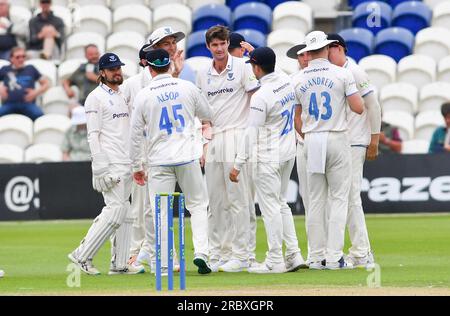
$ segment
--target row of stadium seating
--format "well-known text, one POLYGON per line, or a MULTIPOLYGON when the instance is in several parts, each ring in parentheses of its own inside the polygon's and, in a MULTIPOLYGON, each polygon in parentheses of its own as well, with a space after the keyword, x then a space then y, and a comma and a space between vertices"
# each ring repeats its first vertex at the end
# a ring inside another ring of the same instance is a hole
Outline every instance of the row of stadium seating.
POLYGON ((57 145, 49 144, 36 144, 30 146, 24 150, 18 146, 6 144, 2 144, 0 147, 0 163, 19 163, 26 162, 30 163, 51 162, 57 162, 62 161, 62 151, 57 145))

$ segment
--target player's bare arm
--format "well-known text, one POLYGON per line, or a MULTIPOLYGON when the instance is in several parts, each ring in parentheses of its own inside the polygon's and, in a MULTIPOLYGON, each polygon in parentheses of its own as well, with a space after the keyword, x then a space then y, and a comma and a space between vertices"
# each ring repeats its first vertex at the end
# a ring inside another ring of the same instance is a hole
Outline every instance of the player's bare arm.
POLYGON ((294 124, 296 130, 298 134, 300 134, 301 137, 304 138, 304 135, 301 130, 302 128, 302 123, 301 118, 302 112, 302 108, 301 104, 298 104, 295 109, 294 124))
POLYGON ((358 92, 348 96, 347 97, 347 101, 352 111, 358 114, 362 114, 364 110, 364 106, 363 101, 359 93, 360 92, 358 92))

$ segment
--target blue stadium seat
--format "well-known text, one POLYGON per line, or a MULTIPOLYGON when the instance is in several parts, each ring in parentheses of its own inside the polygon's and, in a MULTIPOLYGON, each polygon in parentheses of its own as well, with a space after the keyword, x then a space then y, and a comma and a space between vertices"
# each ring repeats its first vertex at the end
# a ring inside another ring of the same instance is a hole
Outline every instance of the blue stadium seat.
POLYGON ((354 59, 357 63, 362 58, 367 56, 371 54, 373 50, 373 46, 374 36, 371 31, 361 28, 353 28, 347 29, 338 33, 345 39, 348 50, 348 55, 354 59))
POLYGON ((397 63, 404 57, 411 54, 414 44, 414 35, 408 30, 404 28, 398 27, 393 27, 380 31, 375 38, 375 53, 387 55, 393 58, 397 63))
POLYGON ((215 25, 220 25, 231 26, 231 11, 228 7, 224 5, 214 4, 208 4, 197 9, 193 14, 193 19, 192 17, 193 25, 193 31, 205 30, 215 25))
POLYGON ((262 46, 266 46, 266 38, 265 34, 253 29, 240 29, 234 31, 242 35, 243 35, 247 42, 248 42, 253 46, 256 48, 262 46))
POLYGON ((291 0, 265 0, 264 2, 269 6, 270 6, 272 10, 278 5, 285 2, 289 1, 293 1, 291 0))
POLYGON ((200 30, 202 31, 197 31, 190 34, 187 39, 187 56, 188 58, 198 56, 203 56, 210 57, 211 59, 212 56, 209 50, 207 49, 205 39, 205 35, 206 31, 204 30, 200 30))
POLYGON ((430 8, 425 4, 421 2, 417 1, 410 1, 402 3, 395 7, 392 18, 392 26, 404 27, 410 31, 415 34, 422 29, 430 26, 432 16, 432 12, 430 8))
MULTIPOLYGON (((374 0, 348 0, 348 2, 349 6, 355 8, 359 5, 366 2, 371 2, 374 0)), ((381 0, 379 1, 387 2, 390 0, 381 0)))
POLYGON ((371 2, 366 2, 359 5, 354 9, 353 18, 352 16, 353 24, 352 22, 353 27, 357 27, 364 28, 369 30, 375 35, 381 30, 389 27, 391 23, 392 11, 391 7, 387 3, 380 1, 369 1, 371 2))
POLYGON ((263 3, 266 1, 262 0, 226 0, 226 4, 233 12, 235 8, 240 5, 243 4, 251 2, 258 2, 263 3))
POLYGON ((272 11, 269 6, 263 3, 252 2, 238 6, 234 11, 234 20, 233 25, 234 29, 254 29, 259 31, 267 35, 271 30, 272 18, 272 11))
POLYGON ((386 2, 390 4, 390 6, 394 9, 400 4, 406 2, 415 1, 420 2, 423 0, 387 0, 386 2))

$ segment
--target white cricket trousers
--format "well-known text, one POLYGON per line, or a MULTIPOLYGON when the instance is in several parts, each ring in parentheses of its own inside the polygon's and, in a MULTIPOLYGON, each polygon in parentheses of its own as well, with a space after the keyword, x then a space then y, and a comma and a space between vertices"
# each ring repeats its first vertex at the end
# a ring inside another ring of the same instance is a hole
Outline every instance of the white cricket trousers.
POLYGON ((284 240, 286 247, 286 256, 300 252, 295 227, 291 210, 287 203, 286 196, 291 173, 295 162, 295 158, 281 163, 270 163, 258 162, 257 167, 257 176, 255 180, 257 196, 265 227, 268 245, 268 251, 266 254, 266 261, 274 264, 283 263, 283 253, 282 248, 284 240))
MULTIPOLYGON (((338 262, 343 255, 344 239, 348 208, 348 203, 351 181, 351 159, 350 146, 346 132, 329 132, 327 143, 325 174, 307 172, 307 188, 309 204, 307 222, 311 262, 321 261, 325 259, 329 262, 338 262), (329 209, 328 220, 327 217, 327 209, 329 209)), ((306 163, 311 158, 307 156, 308 146, 314 146, 314 142, 310 144, 308 134, 306 134, 305 139, 306 163)))
POLYGON ((306 154, 304 148, 304 144, 301 142, 297 142, 297 151, 296 156, 297 162, 296 166, 299 183, 299 192, 302 198, 303 203, 305 211, 305 226, 306 234, 308 245, 308 259, 309 257, 310 249, 309 245, 308 230, 307 221, 309 204, 307 190, 307 183, 306 160, 306 154))
POLYGON ((144 213, 146 204, 148 204, 147 197, 147 184, 143 186, 139 185, 133 181, 132 183, 131 200, 131 215, 133 219, 132 233, 131 238, 130 252, 130 256, 134 256, 138 255, 143 243, 145 234, 144 223, 144 213))
POLYGON ((366 147, 353 146, 351 147, 352 165, 352 180, 349 198, 349 203, 347 221, 347 225, 352 246, 349 249, 349 255, 356 258, 360 258, 366 256, 371 250, 362 203, 361 198, 361 186, 363 175, 363 169, 366 153, 366 147))
MULTIPOLYGON (((169 193, 174 192, 177 180, 185 196, 185 204, 187 209, 191 215, 191 225, 194 250, 195 255, 199 254, 208 256, 208 222, 207 215, 208 199, 199 162, 196 160, 187 164, 176 166, 150 166, 148 179, 151 207, 154 213, 155 207, 155 197, 156 193, 165 192, 169 193)), ((165 262, 164 249, 167 249, 167 240, 162 238, 162 262, 165 262)), ((162 221, 167 218, 167 209, 162 202, 161 213, 162 221)), ((149 222, 144 223, 146 226, 154 224, 154 220, 153 223, 149 222)), ((167 236, 167 231, 162 230, 162 234, 167 236)), ((167 227, 167 219, 166 224, 161 227, 167 227)))
POLYGON ((257 220, 255 204, 255 198, 256 190, 255 186, 256 168, 256 163, 251 162, 247 164, 248 180, 247 184, 248 188, 248 196, 249 216, 249 220, 248 243, 248 256, 249 260, 256 260, 256 244, 257 224, 257 220))
POLYGON ((112 251, 112 265, 114 269, 125 269, 127 263, 130 245, 131 229, 132 222, 129 199, 131 191, 131 166, 122 164, 112 164, 110 167, 110 172, 112 176, 116 176, 120 178, 120 182, 115 185, 111 190, 103 193, 105 205, 102 210, 99 216, 97 216, 77 250, 79 260, 83 262, 94 257, 107 239, 111 237, 112 251))

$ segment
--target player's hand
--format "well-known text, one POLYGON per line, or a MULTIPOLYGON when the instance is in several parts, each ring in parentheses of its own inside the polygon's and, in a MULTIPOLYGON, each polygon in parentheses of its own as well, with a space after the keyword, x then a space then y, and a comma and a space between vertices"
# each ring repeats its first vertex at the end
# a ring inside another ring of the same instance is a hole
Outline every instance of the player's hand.
POLYGON ((134 180, 138 185, 143 186, 145 185, 147 179, 146 175, 144 171, 137 171, 139 172, 134 172, 133 177, 134 180))
POLYGON ((366 152, 366 160, 371 161, 375 160, 378 156, 379 152, 378 151, 378 144, 375 144, 371 143, 371 145, 370 143, 366 152))
POLYGON ((174 55, 172 59, 174 64, 174 74, 177 78, 180 73, 181 73, 184 63, 183 50, 178 50, 174 55))
POLYGON ((8 91, 6 86, 2 85, 0 85, 0 96, 2 100, 6 100, 8 97, 8 91))
POLYGON ((240 43, 241 47, 245 49, 246 51, 250 53, 251 52, 255 49, 254 48, 250 43, 243 41, 241 42, 240 43))
POLYGON ((240 171, 234 168, 233 168, 230 173, 229 177, 231 182, 237 183, 239 182, 238 178, 240 171))

